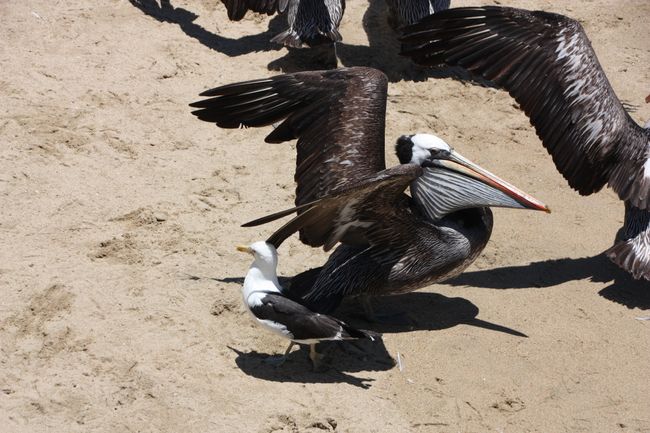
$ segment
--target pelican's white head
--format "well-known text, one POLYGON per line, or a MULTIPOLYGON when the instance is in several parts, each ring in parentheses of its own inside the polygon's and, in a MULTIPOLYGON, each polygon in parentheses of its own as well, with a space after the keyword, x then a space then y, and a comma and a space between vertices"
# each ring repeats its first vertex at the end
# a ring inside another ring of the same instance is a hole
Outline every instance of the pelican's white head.
POLYGON ((411 191, 415 200, 422 207, 429 218, 435 221, 453 212, 464 209, 488 206, 497 207, 523 208, 549 211, 547 206, 459 154, 441 138, 430 134, 417 134, 409 136, 403 136, 398 139, 395 150, 402 164, 416 164, 423 168, 425 173, 411 183, 411 191))
POLYGON ((413 163, 420 165, 427 159, 438 153, 448 153, 452 152, 452 148, 442 139, 432 134, 421 134, 401 136, 397 141, 396 146, 396 152, 401 164, 413 163))

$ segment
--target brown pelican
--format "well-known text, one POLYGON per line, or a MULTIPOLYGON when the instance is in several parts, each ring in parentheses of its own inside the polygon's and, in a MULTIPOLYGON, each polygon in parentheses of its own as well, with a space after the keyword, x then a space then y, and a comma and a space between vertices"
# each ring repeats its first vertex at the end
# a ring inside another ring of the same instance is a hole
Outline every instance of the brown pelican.
POLYGON ((449 8, 451 0, 386 0, 388 8, 388 21, 390 26, 395 29, 401 28, 407 25, 414 24, 424 17, 429 15, 449 8))
POLYGON ((316 343, 325 340, 345 340, 365 338, 374 341, 380 335, 368 331, 358 330, 333 317, 312 312, 302 305, 284 296, 276 274, 277 264, 277 252, 274 246, 266 242, 260 241, 247 246, 238 246, 237 250, 253 255, 254 259, 245 278, 242 290, 243 301, 246 308, 258 324, 274 333, 292 341, 282 357, 276 360, 270 360, 276 365, 283 364, 295 343, 310 345, 310 356, 314 369, 318 369, 320 357, 315 348, 316 343))
POLYGON ((637 278, 650 279, 650 130, 639 126, 628 114, 616 96, 601 67, 582 26, 577 21, 558 14, 501 7, 454 8, 426 18, 405 30, 403 53, 422 65, 449 65, 460 66, 504 88, 514 97, 528 117, 559 170, 572 188, 584 196, 599 191, 606 183, 625 201, 625 217, 622 235, 606 253, 611 260, 637 278))
POLYGON ((345 8, 345 0, 221 0, 227 8, 229 20, 240 21, 249 10, 270 15, 277 13, 287 13, 288 29, 272 38, 271 41, 288 47, 299 48, 305 46, 314 47, 320 45, 327 45, 332 47, 334 59, 329 59, 336 64, 336 43, 340 42, 342 38, 338 30, 345 8))
POLYGON ((476 259, 490 237, 493 218, 488 205, 549 211, 543 204, 461 156, 440 138, 424 133, 398 138, 396 149, 401 164, 387 169, 384 160, 384 140, 387 88, 387 77, 381 72, 371 68, 356 67, 327 71, 302 72, 223 86, 201 93, 208 98, 190 105, 199 109, 192 114, 225 128, 256 127, 281 122, 266 138, 265 142, 276 143, 297 138, 296 207, 252 222, 246 225, 262 224, 297 212, 297 216, 272 235, 268 241, 277 247, 292 233, 299 231, 302 243, 327 250, 341 242, 323 267, 300 274, 293 279, 288 293, 314 311, 332 312, 344 297, 361 295, 366 308, 368 295, 382 295, 407 292, 457 275, 476 259), (411 185, 412 198, 403 192, 411 185))

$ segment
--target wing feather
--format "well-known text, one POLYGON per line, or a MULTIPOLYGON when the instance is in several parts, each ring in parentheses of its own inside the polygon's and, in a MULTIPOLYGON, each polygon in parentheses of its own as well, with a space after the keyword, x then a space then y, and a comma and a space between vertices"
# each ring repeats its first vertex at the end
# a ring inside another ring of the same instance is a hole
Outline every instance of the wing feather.
POLYGON ((315 313, 304 306, 288 298, 276 293, 267 293, 262 299, 262 304, 254 307, 254 315, 262 320, 268 320, 285 325, 287 329, 292 335, 292 340, 335 340, 365 338, 372 340, 380 338, 380 334, 368 331, 359 330, 332 316, 315 313))
POLYGON ((631 119, 614 93, 581 26, 577 21, 558 14, 501 7, 452 8, 432 15, 405 30, 402 52, 418 63, 426 65, 449 65, 460 66, 501 86, 515 98, 532 123, 544 145, 552 156, 556 166, 573 188, 585 195, 598 191, 608 182, 621 198, 644 210, 650 200, 650 187, 645 187, 643 167, 650 152, 650 134, 644 131, 631 119), (622 176, 623 168, 632 172, 635 176, 622 176))
MULTIPOLYGON (((225 128, 236 128, 242 126, 259 127, 281 122, 265 139, 272 144, 298 138, 295 178, 296 182, 296 207, 313 202, 350 183, 360 179, 370 178, 385 169, 384 148, 385 115, 387 92, 387 77, 379 71, 369 68, 356 67, 327 71, 304 72, 282 75, 271 78, 232 84, 205 91, 201 94, 209 98, 190 104, 198 109, 192 113, 201 119, 225 128)), ((315 226, 313 222, 301 234, 301 239, 311 245, 324 243, 322 228, 315 226)), ((280 243, 285 239, 280 236, 276 239, 280 243)))
MULTIPOLYGON (((276 213, 245 224, 245 226, 256 225, 273 221, 296 211, 298 215, 272 234, 267 241, 278 248, 284 240, 297 231, 301 231, 301 239, 307 244, 314 247, 323 246, 327 252, 339 242, 354 245, 380 245, 387 248, 396 246, 396 242, 402 238, 408 238, 409 228, 401 227, 399 220, 393 216, 400 212, 399 201, 407 199, 403 193, 413 180, 422 175, 422 168, 411 163, 384 170, 371 177, 359 181, 355 184, 343 186, 329 194, 311 203, 304 204, 300 207, 276 213), (391 239, 386 238, 387 233, 391 233, 391 239)), ((405 245, 413 240, 402 240, 405 245)))
POLYGON ((226 7, 228 12, 228 16, 231 21, 240 21, 249 10, 257 13, 271 15, 284 12, 288 4, 288 0, 221 0, 226 7))

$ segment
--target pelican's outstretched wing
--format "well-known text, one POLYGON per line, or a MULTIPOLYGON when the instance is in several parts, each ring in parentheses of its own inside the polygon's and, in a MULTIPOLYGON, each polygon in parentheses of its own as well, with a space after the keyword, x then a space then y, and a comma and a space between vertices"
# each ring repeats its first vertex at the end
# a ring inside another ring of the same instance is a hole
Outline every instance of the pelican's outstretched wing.
MULTIPOLYGON (((384 145, 387 77, 379 71, 371 68, 356 67, 325 71, 303 72, 223 86, 201 93, 208 98, 190 105, 199 109, 193 112, 199 118, 225 128, 236 128, 242 126, 259 127, 281 122, 265 139, 270 143, 277 143, 297 138, 296 195, 296 205, 300 206, 317 200, 347 184, 373 176, 385 168, 384 145)), ((300 238, 309 245, 318 244, 321 238, 311 239, 308 233, 303 231, 300 238)))
POLYGON ((641 209, 650 208, 650 168, 646 168, 650 146, 650 133, 644 130, 631 119, 614 93, 581 26, 577 21, 558 14, 501 7, 475 7, 450 9, 430 16, 404 30, 402 53, 420 64, 433 66, 442 64, 460 66, 503 87, 513 96, 530 119, 544 145, 552 156, 557 168, 567 180, 570 186, 584 195, 599 191, 607 182, 621 198, 641 209))
POLYGON ((340 241, 350 245, 370 246, 374 248, 400 250, 399 245, 408 245, 414 241, 410 236, 413 232, 404 218, 400 218, 401 210, 400 201, 409 199, 403 193, 413 180, 422 175, 422 168, 414 164, 403 164, 382 171, 372 176, 341 187, 324 197, 309 203, 246 223, 244 226, 254 226, 266 223, 283 217, 294 212, 299 214, 275 232, 267 241, 278 248, 284 240, 297 231, 301 231, 303 242, 313 246, 323 246, 326 252, 340 241))

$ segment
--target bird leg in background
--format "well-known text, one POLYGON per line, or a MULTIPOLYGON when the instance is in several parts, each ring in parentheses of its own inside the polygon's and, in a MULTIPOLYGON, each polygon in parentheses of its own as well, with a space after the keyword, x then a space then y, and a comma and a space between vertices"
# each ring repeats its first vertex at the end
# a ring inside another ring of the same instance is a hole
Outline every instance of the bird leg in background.
POLYGON ((312 362, 313 366, 313 370, 318 372, 323 370, 321 362, 323 355, 319 354, 316 350, 316 343, 312 343, 311 345, 310 343, 310 351, 309 356, 312 362))
POLYGON ((275 356, 269 357, 264 360, 265 363, 278 367, 282 365, 286 360, 292 348, 296 343, 295 344, 292 340, 289 345, 284 354, 285 355, 279 356, 275 356))
POLYGON ((337 46, 337 42, 334 42, 333 44, 334 60, 335 64, 335 68, 337 68, 342 65, 342 64, 339 58, 338 53, 337 46))

